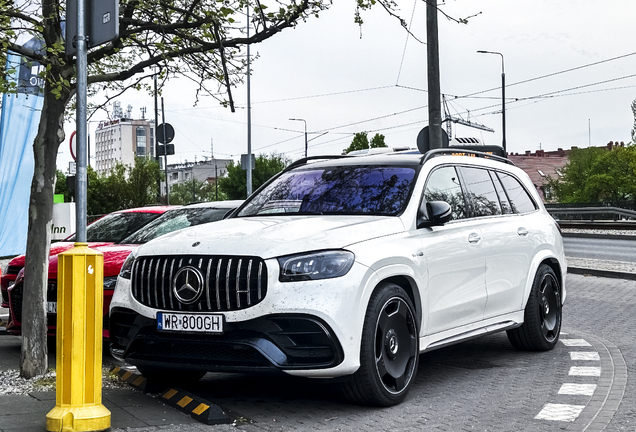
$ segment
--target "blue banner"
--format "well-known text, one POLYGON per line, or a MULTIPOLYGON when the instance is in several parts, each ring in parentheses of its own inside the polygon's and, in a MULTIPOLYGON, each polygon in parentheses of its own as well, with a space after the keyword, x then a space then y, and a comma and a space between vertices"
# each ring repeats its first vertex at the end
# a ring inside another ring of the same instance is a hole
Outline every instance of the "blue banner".
MULTIPOLYGON (((2 99, 2 111, 0 117, 0 257, 22 254, 26 249, 28 224, 28 214, 30 190, 34 169, 33 143, 37 133, 43 102, 42 90, 43 86, 42 80, 38 75, 41 70, 40 64, 19 55, 8 53, 6 69, 9 79, 13 79, 18 85, 18 94, 3 94, 2 99)), ((42 43, 33 39, 23 45, 37 51, 41 49, 42 43)))

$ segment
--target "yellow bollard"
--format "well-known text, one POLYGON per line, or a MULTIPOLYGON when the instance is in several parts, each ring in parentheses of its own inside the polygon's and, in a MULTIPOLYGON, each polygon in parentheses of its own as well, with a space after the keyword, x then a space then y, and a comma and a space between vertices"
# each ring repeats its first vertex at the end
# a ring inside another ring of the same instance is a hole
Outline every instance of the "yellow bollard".
POLYGON ((51 431, 101 431, 111 427, 111 412, 102 405, 102 343, 103 297, 103 255, 88 248, 86 243, 75 243, 75 247, 58 255, 57 335, 56 340, 56 406, 46 415, 46 430, 51 431))

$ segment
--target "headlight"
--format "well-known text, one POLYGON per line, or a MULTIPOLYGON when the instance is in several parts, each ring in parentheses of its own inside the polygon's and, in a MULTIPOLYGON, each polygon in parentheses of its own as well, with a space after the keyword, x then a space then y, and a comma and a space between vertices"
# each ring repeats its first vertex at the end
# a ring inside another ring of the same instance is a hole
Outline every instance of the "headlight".
POLYGON ((351 268, 355 260, 355 256, 352 252, 339 250, 340 251, 326 251, 307 254, 282 257, 278 258, 280 269, 279 281, 286 282, 326 279, 339 277, 345 275, 351 268))
POLYGON ((128 256, 120 270, 119 276, 126 279, 130 279, 131 277, 132 266, 133 266, 137 254, 137 250, 133 250, 128 256))

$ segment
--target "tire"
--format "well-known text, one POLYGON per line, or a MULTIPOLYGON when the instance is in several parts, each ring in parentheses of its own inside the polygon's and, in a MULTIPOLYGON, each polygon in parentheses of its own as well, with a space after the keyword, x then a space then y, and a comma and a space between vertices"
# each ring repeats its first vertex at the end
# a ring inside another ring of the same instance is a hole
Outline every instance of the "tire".
POLYGON ((524 322, 522 326, 507 331, 508 340, 517 350, 538 351, 552 350, 558 341, 561 329, 562 315, 561 290, 555 272, 547 264, 542 264, 537 271, 533 283, 524 314, 524 322))
POLYGON ((147 366, 137 366, 138 371, 145 377, 150 380, 158 382, 170 384, 189 383, 193 383, 199 381, 206 373, 205 371, 187 370, 180 370, 159 368, 147 366))
POLYGON ((402 288, 392 283, 382 283, 376 290, 371 297, 364 321, 361 343, 360 360, 360 368, 344 382, 344 394, 351 402, 373 406, 393 406, 403 401, 412 385, 416 375, 419 358, 419 327, 415 317, 415 309, 411 300, 402 288))

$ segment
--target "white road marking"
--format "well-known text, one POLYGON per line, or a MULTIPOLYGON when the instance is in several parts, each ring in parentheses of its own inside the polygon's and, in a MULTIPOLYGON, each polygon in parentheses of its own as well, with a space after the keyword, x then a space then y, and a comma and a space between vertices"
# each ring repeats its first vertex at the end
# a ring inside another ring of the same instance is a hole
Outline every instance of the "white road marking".
POLYGON ((583 346, 588 347, 592 345, 583 339, 560 339, 562 343, 566 346, 570 347, 583 346))
POLYGON ((572 361, 573 360, 595 361, 600 361, 600 357, 598 353, 599 352, 585 352, 579 351, 577 352, 571 352, 569 353, 572 361))
POLYGON ((600 377, 601 373, 601 368, 599 367, 571 367, 569 373, 570 376, 593 376, 600 377))
POLYGON ((557 394, 574 395, 579 395, 592 396, 596 390, 597 384, 584 384, 564 383, 557 394))
POLYGON ((576 419, 585 407, 584 405, 551 404, 547 403, 543 408, 539 414, 534 418, 544 420, 572 422, 576 419))

